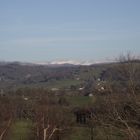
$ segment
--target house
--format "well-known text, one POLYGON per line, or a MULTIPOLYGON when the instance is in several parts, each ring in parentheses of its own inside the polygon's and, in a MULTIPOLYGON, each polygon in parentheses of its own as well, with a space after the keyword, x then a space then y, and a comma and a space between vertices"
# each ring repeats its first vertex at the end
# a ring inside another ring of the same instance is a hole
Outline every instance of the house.
POLYGON ((60 89, 58 88, 53 88, 50 90, 54 91, 58 91, 60 89))
POLYGON ((78 77, 75 79, 78 81, 81 79, 78 77))
POLYGON ((0 96, 5 96, 4 90, 2 88, 0 91, 0 96))
POLYGON ((87 96, 92 97, 93 97, 93 94, 91 93, 87 96))
POLYGON ((81 91, 84 90, 84 87, 82 87, 78 89, 81 91))
POLYGON ((88 120, 92 117, 93 110, 90 108, 75 108, 74 110, 74 114, 76 118, 76 122, 79 124, 87 124, 88 120))
POLYGON ((22 97, 25 101, 29 100, 29 98, 24 96, 24 94, 22 97))

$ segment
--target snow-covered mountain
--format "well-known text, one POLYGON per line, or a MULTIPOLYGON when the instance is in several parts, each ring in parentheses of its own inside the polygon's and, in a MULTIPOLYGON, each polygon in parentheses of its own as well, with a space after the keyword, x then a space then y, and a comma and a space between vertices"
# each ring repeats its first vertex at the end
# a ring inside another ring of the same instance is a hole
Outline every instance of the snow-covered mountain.
POLYGON ((33 62, 34 64, 41 65, 55 66, 55 65, 59 66, 64 65, 76 65, 74 66, 79 65, 88 66, 93 64, 102 63, 102 62, 88 61, 82 61, 68 60, 56 60, 56 61, 42 62, 33 62))
POLYGON ((114 62, 112 61, 103 61, 105 62, 101 61, 91 61, 93 60, 89 61, 82 61, 68 60, 57 60, 55 61, 51 61, 37 62, 18 62, 20 61, 11 62, 1 61, 0 64, 1 65, 13 64, 26 65, 39 65, 54 66, 73 66, 71 65, 76 66, 80 65, 87 66, 95 64, 105 63, 114 62))
POLYGON ((35 64, 44 65, 88 65, 95 64, 93 62, 89 61, 81 61, 67 60, 62 60, 58 61, 57 59, 57 61, 43 62, 35 62, 35 64))
POLYGON ((95 61, 91 60, 87 61, 83 61, 69 60, 58 60, 54 61, 42 62, 33 62, 34 64, 43 65, 78 65, 89 66, 95 64, 109 63, 116 62, 112 60, 99 61, 95 61))

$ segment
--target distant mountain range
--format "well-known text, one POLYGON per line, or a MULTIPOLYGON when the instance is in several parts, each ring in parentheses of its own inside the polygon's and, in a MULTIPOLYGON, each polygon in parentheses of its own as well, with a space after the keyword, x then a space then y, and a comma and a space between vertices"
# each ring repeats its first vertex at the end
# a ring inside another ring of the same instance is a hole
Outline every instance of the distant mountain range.
MULTIPOLYGON (((96 63, 89 62, 65 61, 41 62, 43 63, 38 62, 38 63, 15 62, 9 62, 1 61, 0 64, 0 89, 6 89, 24 87, 28 86, 31 87, 35 87, 56 88, 68 88, 72 86, 78 86, 79 88, 84 85, 88 83, 90 85, 94 81, 95 81, 99 78, 105 81, 111 76, 113 80, 118 81, 122 81, 122 77, 120 73, 119 75, 119 65, 123 63, 100 62, 96 63)), ((140 60, 136 60, 132 62, 134 63, 132 64, 136 64, 137 68, 140 64, 140 60)), ((139 82, 140 73, 140 70, 137 70, 137 77, 139 82)), ((125 62, 126 64, 129 62, 125 62)))
POLYGON ((26 86, 30 86, 37 87, 35 86, 52 87, 56 87, 61 85, 65 87, 65 86, 70 87, 71 85, 75 85, 83 83, 83 81, 86 81, 90 75, 94 70, 94 65, 96 67, 95 63, 93 66, 92 63, 87 62, 67 61, 59 61, 47 62, 39 63, 41 62, 36 63, 16 62, 9 62, 1 61, 0 64, 0 89, 7 88, 5 89, 12 88, 26 86))
POLYGON ((94 62, 96 61, 81 61, 67 60, 59 60, 61 61, 58 60, 56 61, 51 61, 37 62, 25 62, 15 61, 11 62, 5 61, 0 61, 0 65, 14 64, 25 65, 39 65, 54 66, 73 66, 71 65, 75 66, 80 65, 85 66, 89 66, 94 64, 107 63, 112 62, 110 61, 103 61, 105 62, 98 61, 94 62))

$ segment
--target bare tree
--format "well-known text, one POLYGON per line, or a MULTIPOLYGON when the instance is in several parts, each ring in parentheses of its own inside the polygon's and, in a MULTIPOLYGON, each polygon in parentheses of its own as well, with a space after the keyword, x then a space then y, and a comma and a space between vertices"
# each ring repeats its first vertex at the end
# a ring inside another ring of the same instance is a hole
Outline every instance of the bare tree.
MULTIPOLYGON (((140 90, 138 89, 139 85, 140 75, 139 70, 140 72, 140 60, 137 59, 129 54, 126 56, 122 56, 119 58, 119 62, 112 66, 117 78, 119 77, 118 81, 115 78, 116 82, 120 82, 121 84, 123 83, 122 88, 118 87, 116 86, 119 84, 115 84, 117 91, 109 85, 108 87, 111 94, 106 94, 102 96, 97 95, 96 103, 94 105, 94 113, 92 119, 94 126, 95 127, 102 126, 103 129, 105 129, 109 130, 107 133, 110 133, 110 130, 115 134, 112 135, 118 135, 116 134, 115 133, 115 129, 116 130, 120 131, 121 135, 124 139, 133 140, 139 140, 140 136, 140 130, 139 132, 140 125, 139 120, 140 122, 140 96, 139 94, 140 90), (126 89, 123 93, 121 89, 124 88, 126 89)), ((114 74, 112 70, 111 74, 113 75, 109 79, 109 83, 107 80, 106 84, 111 83, 111 78, 113 82, 114 74)), ((110 134, 106 134, 106 136, 108 135, 110 134)))

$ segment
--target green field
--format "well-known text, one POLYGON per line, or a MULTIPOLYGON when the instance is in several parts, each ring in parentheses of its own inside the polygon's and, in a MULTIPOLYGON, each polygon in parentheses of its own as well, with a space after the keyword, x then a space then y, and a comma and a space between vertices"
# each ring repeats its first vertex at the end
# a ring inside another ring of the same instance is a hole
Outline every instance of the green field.
POLYGON ((10 140, 8 139, 13 140, 30 140, 33 135, 32 131, 33 125, 31 121, 29 120, 16 120, 12 125, 10 129, 9 130, 7 139, 10 140))
POLYGON ((66 98, 69 102, 71 106, 82 107, 84 107, 94 104, 95 100, 95 99, 94 95, 93 97, 83 96, 66 96, 66 98))
POLYGON ((46 86, 48 87, 46 88, 68 88, 72 85, 80 85, 82 82, 83 81, 79 81, 74 79, 64 79, 62 80, 53 80, 48 82, 46 86))
POLYGON ((28 88, 26 87, 31 88, 44 88, 44 87, 50 90, 53 88, 64 89, 64 88, 68 89, 69 88, 73 85, 73 86, 77 86, 83 83, 82 79, 80 82, 80 80, 72 79, 62 79, 60 80, 51 80, 47 82, 34 83, 26 85, 21 85, 23 84, 16 86, 19 88, 28 88))

